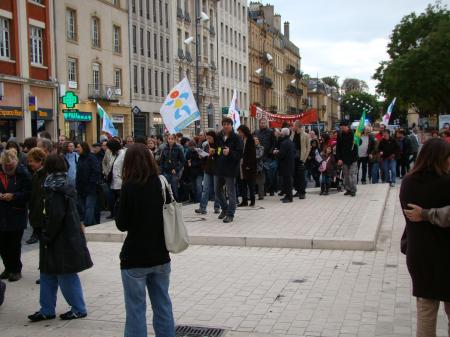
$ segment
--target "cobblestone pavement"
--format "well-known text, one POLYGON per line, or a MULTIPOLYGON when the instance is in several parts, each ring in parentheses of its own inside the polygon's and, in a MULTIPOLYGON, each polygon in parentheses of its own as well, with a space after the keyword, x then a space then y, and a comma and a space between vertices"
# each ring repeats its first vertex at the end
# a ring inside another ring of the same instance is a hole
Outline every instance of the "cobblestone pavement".
MULTIPOLYGON (((193 246, 182 254, 173 256, 171 293, 177 323, 221 327, 231 331, 226 337, 324 336, 399 337, 413 336, 415 328, 415 301, 411 294, 411 286, 403 255, 399 251, 399 242, 404 226, 404 222, 398 200, 398 189, 392 189, 388 198, 376 251, 308 250, 265 248, 193 246)), ((89 243, 95 265, 93 269, 81 274, 89 311, 88 318, 67 323, 58 320, 30 325, 24 317, 38 308, 38 287, 34 283, 37 277, 37 249, 29 249, 24 254, 24 279, 14 284, 8 284, 6 303, 0 308, 0 337, 45 336, 51 337, 106 336, 122 336, 124 317, 123 296, 118 265, 119 243, 89 243)), ((441 309, 438 325, 438 336, 446 336, 446 323, 441 309)), ((58 303, 58 313, 64 312, 68 308, 61 297, 58 303)), ((151 322, 150 308, 147 321, 151 322)))
MULTIPOLYGON (((197 204, 183 206, 183 212, 192 240, 195 244, 293 248, 357 249, 366 250, 372 250, 376 243, 376 239, 385 201, 389 188, 388 184, 377 184, 375 185, 359 185, 357 197, 344 197, 342 193, 334 191, 328 196, 319 196, 319 189, 308 189, 307 199, 303 200, 296 198, 294 202, 289 204, 283 204, 279 201, 280 197, 267 197, 262 201, 257 201, 256 207, 243 207, 237 209, 235 220, 232 224, 225 224, 217 219, 217 214, 213 213, 211 201, 209 207, 209 213, 205 215, 196 215, 194 209, 198 208, 197 204)), ((126 236, 118 231, 112 221, 98 226, 89 227, 87 231, 88 239, 92 241, 118 241, 126 236)))

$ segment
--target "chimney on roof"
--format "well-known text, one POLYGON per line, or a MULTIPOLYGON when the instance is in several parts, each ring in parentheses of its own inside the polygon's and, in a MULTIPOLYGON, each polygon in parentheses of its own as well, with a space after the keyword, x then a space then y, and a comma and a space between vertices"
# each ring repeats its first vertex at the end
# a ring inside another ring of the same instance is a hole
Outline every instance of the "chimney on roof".
POLYGON ((287 20, 285 23, 284 21, 284 35, 286 40, 290 40, 290 24, 287 20))

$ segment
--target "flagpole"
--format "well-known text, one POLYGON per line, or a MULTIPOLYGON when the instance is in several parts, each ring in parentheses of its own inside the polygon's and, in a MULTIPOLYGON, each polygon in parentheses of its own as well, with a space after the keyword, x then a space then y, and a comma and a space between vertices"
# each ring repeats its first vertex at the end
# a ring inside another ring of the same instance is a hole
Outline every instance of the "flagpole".
POLYGON ((198 28, 200 20, 200 0, 195 0, 195 24, 196 46, 196 64, 195 62, 196 70, 196 99, 197 103, 200 113, 200 120, 195 121, 195 133, 197 136, 200 132, 200 125, 202 117, 201 112, 201 105, 199 99, 199 87, 200 83, 199 78, 199 65, 200 47, 200 43, 199 39, 198 28))

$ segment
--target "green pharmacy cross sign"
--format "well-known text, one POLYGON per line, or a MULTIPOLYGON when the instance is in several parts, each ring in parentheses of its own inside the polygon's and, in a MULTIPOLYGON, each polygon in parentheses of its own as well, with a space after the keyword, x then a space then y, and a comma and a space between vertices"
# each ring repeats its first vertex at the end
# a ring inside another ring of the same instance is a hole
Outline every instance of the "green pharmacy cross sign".
POLYGON ((63 97, 62 95, 62 102, 67 108, 72 109, 77 103, 78 105, 78 96, 74 94, 75 93, 71 91, 67 91, 63 97))

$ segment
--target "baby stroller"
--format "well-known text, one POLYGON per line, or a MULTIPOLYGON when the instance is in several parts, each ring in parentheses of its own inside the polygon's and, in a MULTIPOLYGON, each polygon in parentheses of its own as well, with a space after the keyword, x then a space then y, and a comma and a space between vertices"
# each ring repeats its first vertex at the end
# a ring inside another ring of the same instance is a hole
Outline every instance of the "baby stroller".
POLYGON ((338 192, 341 192, 343 189, 343 166, 341 165, 337 165, 336 168, 334 177, 332 177, 330 184, 330 188, 336 188, 338 192))

